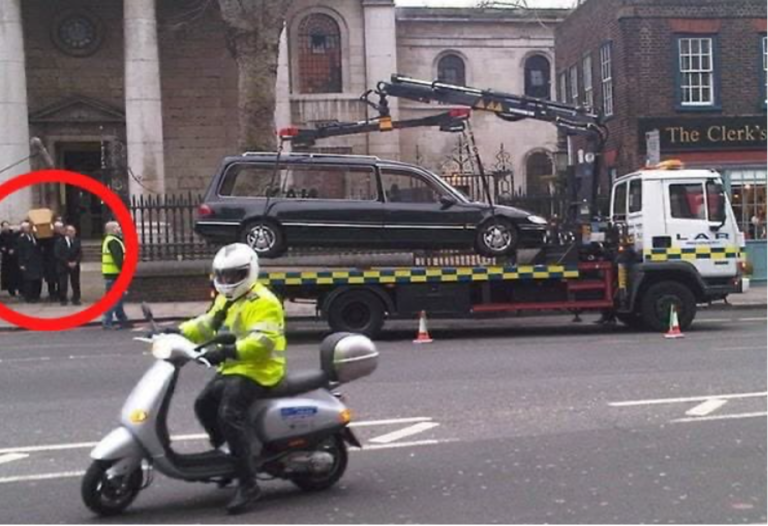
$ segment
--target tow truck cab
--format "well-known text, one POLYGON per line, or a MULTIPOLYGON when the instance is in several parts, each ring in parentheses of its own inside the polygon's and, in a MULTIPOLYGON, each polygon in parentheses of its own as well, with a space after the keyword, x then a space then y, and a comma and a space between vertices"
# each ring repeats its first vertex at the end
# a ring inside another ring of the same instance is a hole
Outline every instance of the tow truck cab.
POLYGON ((667 161, 651 169, 643 170, 623 176, 613 184, 611 199, 611 219, 614 224, 625 226, 627 237, 626 244, 633 254, 632 262, 629 266, 629 286, 627 302, 618 310, 628 312, 642 311, 641 303, 650 287, 656 284, 673 282, 688 289, 697 303, 702 303, 725 298, 728 294, 747 291, 750 282, 742 276, 742 253, 745 242, 744 235, 740 232, 718 172, 701 169, 682 169, 682 165, 674 161, 667 161))

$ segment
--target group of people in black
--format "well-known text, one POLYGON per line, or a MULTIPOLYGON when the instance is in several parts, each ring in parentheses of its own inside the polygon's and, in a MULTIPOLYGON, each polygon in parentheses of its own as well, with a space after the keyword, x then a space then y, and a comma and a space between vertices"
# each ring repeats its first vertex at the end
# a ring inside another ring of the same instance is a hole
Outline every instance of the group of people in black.
POLYGON ((82 249, 75 227, 57 220, 53 226, 53 237, 38 237, 32 224, 27 221, 22 222, 17 233, 6 220, 0 224, 0 290, 6 291, 12 296, 20 294, 26 303, 36 303, 41 301, 43 282, 47 285, 48 301, 59 302, 63 305, 68 304, 68 290, 71 284, 72 291, 71 300, 73 305, 81 305, 80 274, 80 266, 82 258, 82 249))

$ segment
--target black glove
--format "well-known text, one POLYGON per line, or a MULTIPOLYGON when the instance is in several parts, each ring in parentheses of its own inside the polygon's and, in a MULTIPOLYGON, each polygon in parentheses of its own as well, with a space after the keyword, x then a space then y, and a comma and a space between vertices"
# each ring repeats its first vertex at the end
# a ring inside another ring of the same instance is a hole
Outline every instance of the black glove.
POLYGON ((208 361, 211 365, 216 366, 228 359, 237 359, 237 351, 235 345, 224 345, 208 351, 200 357, 208 361))
POLYGON ((162 334, 181 334, 181 330, 177 327, 167 327, 169 328, 164 328, 159 332, 162 334))

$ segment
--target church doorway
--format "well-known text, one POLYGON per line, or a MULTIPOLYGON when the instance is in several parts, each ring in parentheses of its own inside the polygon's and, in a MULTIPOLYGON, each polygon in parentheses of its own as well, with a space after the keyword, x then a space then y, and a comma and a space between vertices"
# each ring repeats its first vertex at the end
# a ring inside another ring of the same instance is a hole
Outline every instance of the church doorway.
MULTIPOLYGON (((62 196, 63 200, 62 209, 65 221, 75 226, 83 240, 100 239, 103 234, 103 228, 106 217, 106 209, 100 198, 87 191, 71 185, 66 185, 62 196)), ((91 177, 102 182, 103 177, 101 144, 97 142, 86 142, 76 143, 57 143, 58 163, 63 169, 83 174, 91 177)))

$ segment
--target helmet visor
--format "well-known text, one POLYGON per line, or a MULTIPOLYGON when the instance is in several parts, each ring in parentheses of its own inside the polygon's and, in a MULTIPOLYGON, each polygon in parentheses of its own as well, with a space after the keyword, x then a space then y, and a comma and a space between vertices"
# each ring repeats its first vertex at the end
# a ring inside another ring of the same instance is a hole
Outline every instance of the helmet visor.
POLYGON ((214 275, 216 281, 223 285, 234 285, 240 283, 248 277, 250 270, 247 266, 246 267, 230 269, 215 270, 214 275))

